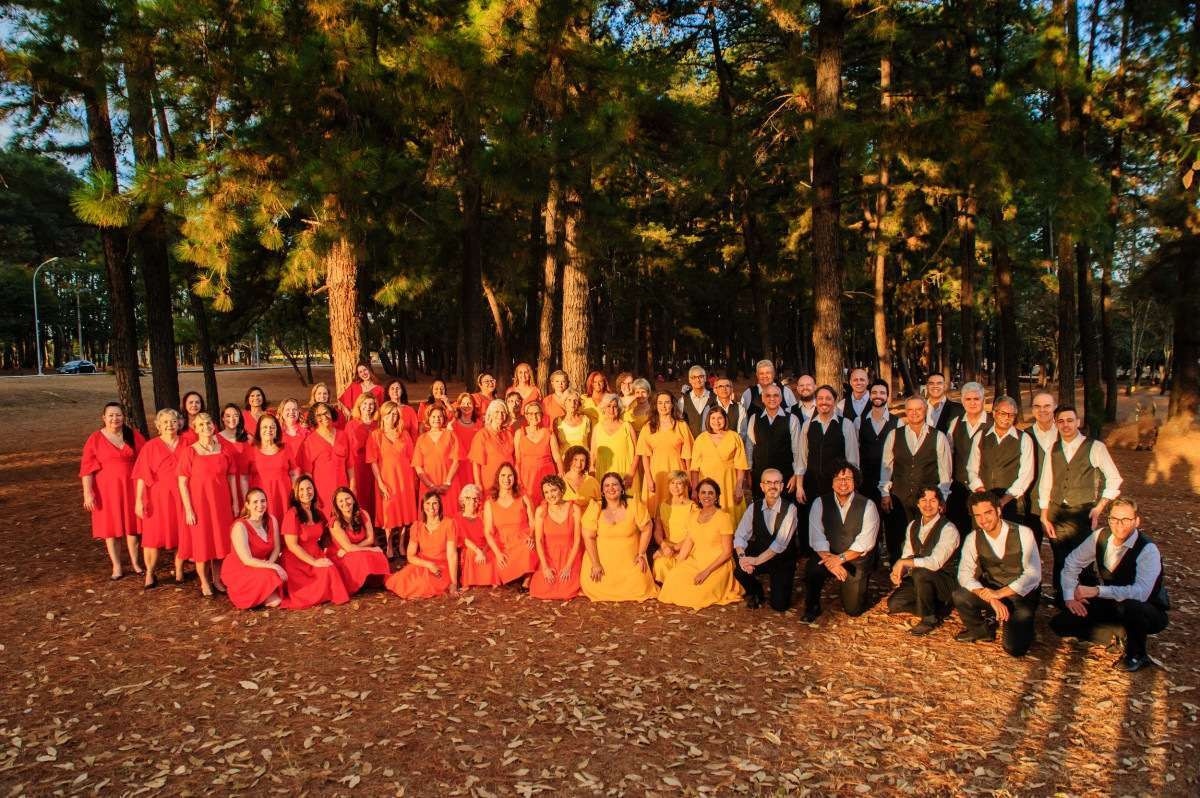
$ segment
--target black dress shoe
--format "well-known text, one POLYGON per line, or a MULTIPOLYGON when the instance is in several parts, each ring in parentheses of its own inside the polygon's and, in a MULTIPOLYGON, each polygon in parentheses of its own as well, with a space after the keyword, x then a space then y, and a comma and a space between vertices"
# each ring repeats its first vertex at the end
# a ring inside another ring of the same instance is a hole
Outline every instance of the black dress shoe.
POLYGON ((1149 657, 1144 655, 1140 656, 1132 656, 1127 654, 1114 661, 1112 668, 1132 673, 1153 664, 1149 657))
POLYGON ((994 632, 988 631, 974 631, 965 629, 956 635, 954 639, 958 642, 967 643, 973 643, 979 641, 989 641, 994 640, 995 636, 994 632))
POLYGON ((802 621, 805 623, 813 623, 821 614, 822 610, 819 605, 815 605, 807 607, 802 617, 802 621))
POLYGON ((927 635, 936 629, 936 625, 927 621, 923 620, 909 629, 909 633, 915 636, 922 636, 927 635))
POLYGON ((762 603, 762 598, 755 595, 751 595, 746 599, 746 604, 749 609, 757 609, 761 607, 762 603))

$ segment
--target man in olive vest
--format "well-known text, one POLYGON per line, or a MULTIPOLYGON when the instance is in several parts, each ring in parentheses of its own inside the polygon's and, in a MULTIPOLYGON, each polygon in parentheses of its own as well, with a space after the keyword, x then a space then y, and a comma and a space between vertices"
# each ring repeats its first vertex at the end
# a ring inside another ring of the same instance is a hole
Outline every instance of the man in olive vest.
POLYGON ((896 589, 888 599, 888 612, 893 614, 908 613, 917 616, 919 622, 910 628, 910 633, 921 637, 934 630, 952 607, 952 596, 957 583, 958 550, 960 534, 956 526, 945 516, 945 501, 936 484, 922 487, 918 505, 921 516, 909 523, 901 558, 892 567, 891 580, 896 589))
POLYGON ((971 527, 967 501, 971 492, 967 470, 970 454, 980 436, 991 425, 991 418, 984 408, 984 387, 976 382, 968 382, 962 388, 961 399, 964 410, 963 415, 951 421, 948 436, 951 444, 953 465, 953 480, 947 503, 946 514, 958 529, 969 531, 971 527))
POLYGON ((993 402, 992 425, 977 436, 967 462, 968 486, 975 492, 989 491, 996 497, 1003 517, 1016 523, 1024 523, 1027 515, 1027 495, 1034 476, 1034 444, 1032 438, 1016 427, 1017 405, 1013 399, 1002 395, 993 402))
POLYGON ((876 380, 869 386, 870 408, 855 420, 857 435, 859 443, 859 462, 863 482, 861 491, 879 504, 881 497, 879 486, 884 444, 888 434, 898 426, 898 420, 888 407, 890 388, 887 383, 881 380, 876 380))
POLYGON ((853 368, 849 375, 850 393, 841 400, 838 405, 838 411, 843 418, 853 421, 869 411, 871 404, 869 392, 870 382, 867 370, 863 368, 853 368))
POLYGON ((831 492, 814 500, 809 511, 809 544, 814 554, 806 562, 805 577, 806 606, 803 621, 811 624, 821 613, 821 589, 830 575, 839 582, 839 593, 845 612, 851 616, 859 616, 869 608, 869 577, 876 564, 876 549, 880 520, 875 503, 857 491, 860 475, 855 465, 843 464, 834 471, 831 492))
POLYGON ((1043 539, 1044 529, 1041 520, 1040 478, 1050 451, 1058 439, 1058 431, 1054 416, 1057 405, 1057 399, 1049 392, 1043 391, 1034 395, 1031 405, 1034 422, 1025 432, 1032 436, 1036 445, 1034 449, 1035 476, 1029 497, 1029 519, 1026 523, 1035 533, 1040 545, 1043 539))
POLYGON ((752 483, 755 487, 755 499, 761 499, 762 474, 768 469, 775 469, 785 476, 786 491, 794 494, 798 490, 799 479, 796 475, 799 467, 798 458, 801 424, 799 418, 781 409, 782 392, 778 386, 771 384, 763 388, 762 395, 764 406, 762 411, 749 415, 746 428, 746 451, 752 483))
POLYGON ((975 530, 966 536, 961 549, 957 588, 951 597, 965 628, 955 639, 967 643, 995 638, 995 623, 1003 626, 1002 644, 1005 651, 1013 657, 1024 656, 1035 639, 1034 619, 1040 597, 1041 563, 1036 541, 1031 530, 1001 517, 998 499, 990 492, 974 493, 968 502, 975 530))
POLYGON ((768 468, 762 472, 760 488, 764 498, 754 501, 743 514, 734 535, 735 577, 745 590, 748 605, 752 610, 760 607, 765 594, 758 575, 766 574, 770 582, 769 604, 772 609, 782 612, 790 608, 796 568, 794 537, 797 524, 796 506, 783 500, 784 476, 778 469, 768 468))
POLYGON ((1119 495, 1122 479, 1104 443, 1084 436, 1079 431, 1079 419, 1074 407, 1062 406, 1055 411, 1055 419, 1059 434, 1044 463, 1039 483, 1040 520, 1051 546, 1054 558, 1054 584, 1056 605, 1061 608, 1067 595, 1063 595, 1060 577, 1066 557, 1096 528, 1107 505, 1119 495))
MULTIPOLYGON (((688 385, 678 400, 678 408, 692 434, 693 440, 699 436, 704 430, 703 423, 707 410, 716 404, 716 395, 707 388, 707 375, 705 369, 698 365, 693 365, 688 372, 688 385)), ((728 429, 736 431, 736 427, 731 425, 728 429)))
POLYGON ((1051 626, 1057 634, 1108 645, 1116 639, 1124 638, 1124 655, 1113 663, 1113 668, 1133 672, 1151 664, 1147 651, 1147 637, 1167 628, 1169 603, 1163 585, 1163 570, 1159 550, 1142 529, 1136 501, 1122 496, 1110 504, 1107 529, 1094 532, 1068 555, 1061 576, 1063 593, 1068 597, 1065 610, 1051 620, 1051 626), (1081 573, 1094 563, 1098 579, 1098 586, 1079 585, 1081 573))
POLYGON ((890 562, 894 564, 900 558, 905 532, 910 521, 920 517, 917 501, 922 487, 929 484, 937 484, 945 497, 949 495, 952 473, 950 445, 945 435, 928 424, 926 403, 920 396, 912 396, 905 401, 904 423, 888 434, 883 446, 880 480, 881 508, 885 518, 885 536, 890 562))

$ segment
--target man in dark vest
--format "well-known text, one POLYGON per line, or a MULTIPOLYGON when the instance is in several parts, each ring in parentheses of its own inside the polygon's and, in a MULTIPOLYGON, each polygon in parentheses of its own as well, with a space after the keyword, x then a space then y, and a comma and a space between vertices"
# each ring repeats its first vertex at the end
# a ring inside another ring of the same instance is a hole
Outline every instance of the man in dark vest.
POLYGON ((1041 562, 1035 538, 1027 527, 1001 518, 998 499, 990 492, 972 494, 969 503, 975 530, 966 536, 961 550, 957 587, 951 597, 965 628, 955 639, 966 643, 995 639, 995 623, 1003 626, 1002 644, 1005 651, 1013 657, 1024 656, 1035 639, 1034 619, 1040 596, 1041 562))
POLYGON ((782 392, 778 386, 768 385, 763 389, 762 396, 764 407, 762 411, 748 417, 746 431, 746 449, 749 468, 756 499, 764 498, 761 492, 761 479, 765 469, 774 468, 784 475, 786 491, 794 494, 800 484, 796 475, 798 468, 798 456, 801 424, 798 418, 782 409, 782 392))
POLYGON ((805 571, 806 606, 803 621, 811 624, 821 613, 821 591, 827 579, 832 575, 839 583, 839 593, 845 612, 851 616, 859 616, 869 608, 869 577, 876 564, 876 550, 880 520, 875 503, 857 491, 860 475, 856 466, 843 463, 834 473, 831 492, 815 499, 809 512, 809 544, 814 554, 807 561, 805 571))
POLYGON ((934 428, 944 433, 948 433, 952 420, 963 415, 964 409, 960 403, 949 399, 946 395, 946 381, 943 375, 936 373, 927 377, 925 388, 925 397, 928 404, 927 413, 927 422, 934 428))
POLYGON ((817 386, 814 378, 810 375, 805 374, 798 377, 796 381, 796 400, 789 410, 804 422, 815 414, 816 410, 815 394, 817 386))
POLYGON ((796 398, 792 391, 777 380, 775 366, 771 360, 760 360, 755 367, 756 383, 745 390, 741 398, 741 403, 749 415, 760 411, 766 406, 762 400, 762 392, 768 386, 773 385, 779 388, 781 392, 781 406, 786 410, 792 407, 796 402, 796 398))
POLYGON ((1063 593, 1060 577, 1066 558, 1097 527, 1107 505, 1117 497, 1123 480, 1104 443, 1084 436, 1079 431, 1079 419, 1074 407, 1062 406, 1054 412, 1059 435, 1044 463, 1039 483, 1040 522, 1050 542, 1054 560, 1054 584, 1056 605, 1062 608, 1064 599, 1071 596, 1063 593))
POLYGON ((1027 495, 1034 476, 1034 443, 1032 437, 1024 433, 1014 425, 1017 413, 1017 405, 1011 398, 1002 396, 993 401, 993 424, 976 438, 967 462, 968 485, 973 492, 990 492, 996 497, 1003 518, 1022 524, 1027 518, 1027 495))
POLYGON ((859 450, 856 430, 852 421, 838 415, 836 411, 836 394, 832 387, 824 384, 815 391, 816 414, 803 423, 800 431, 799 466, 798 473, 801 477, 801 488, 797 496, 799 502, 803 504, 831 492, 834 467, 848 463, 857 467, 859 463, 859 450))
POLYGON ((917 502, 923 485, 937 484, 945 497, 949 494, 952 472, 950 447, 946 436, 928 425, 926 403, 921 397, 913 396, 905 401, 904 423, 889 433, 883 446, 880 480, 881 509, 885 517, 885 537, 888 550, 889 562, 894 563, 899 557, 908 523, 919 516, 917 502))
POLYGON ((1108 519, 1108 529, 1094 532, 1068 555, 1061 576, 1063 593, 1068 597, 1065 610, 1051 620, 1051 627, 1059 636, 1079 638, 1106 645, 1124 636, 1124 655, 1113 663, 1114 668, 1131 672, 1151 664, 1147 651, 1147 637, 1167 628, 1169 603, 1163 585, 1163 571, 1159 549, 1140 528, 1141 520, 1134 499, 1122 497, 1111 502, 1108 519), (1095 564, 1099 586, 1090 586, 1078 584, 1082 571, 1095 564))
POLYGON ((897 417, 892 414, 888 406, 890 388, 887 383, 881 380, 876 380, 869 386, 870 408, 855 420, 857 435, 859 443, 859 463, 863 481, 861 491, 878 503, 881 498, 879 487, 884 442, 887 436, 898 424, 897 417))
POLYGON ((909 523, 901 558, 892 567, 891 580, 896 589, 888 599, 888 613, 907 613, 916 615, 919 621, 909 629, 912 635, 923 636, 934 630, 952 607, 952 596, 957 583, 958 550, 960 534, 956 526, 944 514, 945 502, 936 484, 922 487, 918 505, 921 516, 909 523))
POLYGON ((948 435, 951 444, 953 465, 953 481, 947 503, 946 514, 959 530, 970 530, 971 526, 967 506, 967 501, 971 492, 967 470, 970 453, 982 433, 991 423, 991 418, 984 408, 984 387, 976 382, 967 382, 960 393, 965 413, 952 421, 948 435))
MULTIPOLYGON (((688 372, 688 385, 678 400, 678 408, 692 434, 693 440, 704 431, 703 422, 707 410, 716 404, 716 395, 707 388, 707 375, 705 369, 698 365, 693 365, 688 372)), ((732 425, 727 428, 736 431, 737 427, 732 425)))
MULTIPOLYGON (((718 407, 724 411, 728 422, 727 429, 744 437, 745 433, 744 427, 747 414, 743 406, 732 397, 733 382, 729 377, 718 377, 712 389, 715 395, 715 402, 709 407, 718 407)), ((706 428, 705 423, 702 419, 702 430, 706 428)))
POLYGON ((838 409, 843 418, 854 421, 870 410, 871 404, 869 392, 869 378, 867 370, 863 368, 856 368, 851 370, 849 378, 850 393, 839 402, 838 409))
POLYGON ((797 524, 796 506, 783 500, 784 478, 780 471, 769 467, 762 472, 760 488, 763 498, 754 501, 743 514, 734 535, 735 568, 734 575, 745 591, 748 605, 752 609, 760 607, 764 597, 763 587, 758 577, 763 574, 768 576, 770 583, 769 606, 780 612, 790 609, 796 568, 794 537, 797 524))

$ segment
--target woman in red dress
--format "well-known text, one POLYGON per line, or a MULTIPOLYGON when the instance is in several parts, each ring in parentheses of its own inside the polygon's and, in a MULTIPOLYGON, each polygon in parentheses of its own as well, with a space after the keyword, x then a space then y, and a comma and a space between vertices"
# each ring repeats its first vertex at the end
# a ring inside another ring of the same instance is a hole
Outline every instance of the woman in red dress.
POLYGON ((182 444, 188 446, 195 442, 197 438, 192 426, 196 415, 202 412, 206 412, 205 398, 195 391, 188 391, 182 397, 180 406, 179 415, 178 433, 182 444))
POLYGON ((383 404, 380 428, 373 432, 367 441, 366 460, 372 470, 374 484, 378 495, 376 521, 385 531, 385 554, 390 559, 395 556, 394 538, 398 537, 402 541, 408 528, 416 519, 416 478, 412 463, 414 451, 412 441, 402 426, 402 416, 400 408, 395 402, 389 401, 383 404))
POLYGON ((494 485, 496 473, 502 463, 513 463, 515 456, 512 434, 508 427, 508 409, 502 401, 495 400, 488 407, 484 417, 485 425, 473 438, 468 458, 471 462, 474 483, 481 487, 494 485))
POLYGON ((281 428, 280 440, 295 465, 300 462, 300 449, 303 442, 311 431, 303 422, 301 410, 298 400, 291 398, 286 398, 278 407, 277 418, 280 422, 281 428))
POLYGON ((265 393, 260 387, 251 386, 245 394, 242 411, 244 431, 252 438, 258 438, 258 423, 263 416, 268 414, 268 405, 265 393))
POLYGON ((249 487, 249 462, 252 445, 250 438, 245 429, 241 409, 231 402, 224 407, 221 417, 221 429, 218 435, 222 439, 221 444, 235 454, 237 482, 233 494, 235 515, 240 513, 241 503, 249 487))
POLYGON ((339 402, 347 416, 352 416, 355 404, 360 396, 364 394, 369 394, 374 396, 377 408, 385 399, 384 387, 379 384, 369 362, 363 361, 356 366, 355 380, 348 385, 339 398, 339 402))
POLYGON ((411 444, 415 442, 420 433, 420 423, 416 411, 410 406, 406 385, 400 380, 394 380, 387 384, 384 401, 396 402, 401 415, 401 427, 409 437, 411 444))
POLYGON ((339 409, 332 400, 331 392, 328 386, 322 382, 311 385, 308 405, 304 409, 303 416, 310 429, 316 429, 312 419, 312 410, 319 404, 324 404, 328 406, 334 428, 340 430, 344 428, 346 420, 344 412, 339 409))
POLYGON ((533 371, 529 363, 520 363, 514 368, 513 382, 508 391, 517 391, 522 397, 522 409, 529 404, 542 399, 541 391, 535 384, 533 371))
POLYGON ((290 454, 279 444, 280 430, 279 422, 274 416, 266 415, 259 420, 259 438, 247 449, 247 455, 250 487, 262 489, 268 495, 268 513, 278 521, 283 518, 291 500, 293 482, 300 472, 290 454))
POLYGON ((458 591, 458 572, 457 552, 453 521, 444 517, 441 495, 429 492, 423 499, 422 519, 413 525, 406 556, 407 564, 387 579, 386 588, 400 597, 407 599, 424 599, 458 591))
POLYGON ((330 529, 332 541, 326 552, 340 572, 349 593, 357 593, 371 578, 380 581, 388 576, 391 571, 388 561, 381 548, 374 544, 374 530, 370 517, 361 510, 353 492, 345 487, 340 487, 333 493, 330 529))
POLYGON ((459 495, 460 516, 455 520, 456 539, 459 550, 460 576, 459 583, 462 588, 477 586, 495 586, 500 584, 493 553, 489 547, 484 532, 482 518, 479 514, 482 507, 482 492, 478 486, 472 483, 465 485, 459 495))
POLYGON ((334 428, 334 410, 326 403, 318 403, 309 410, 309 425, 314 429, 305 439, 301 447, 299 467, 300 471, 312 475, 317 489, 318 500, 323 510, 330 512, 333 493, 339 488, 348 487, 353 491, 355 487, 353 470, 351 466, 347 436, 334 428))
POLYGON ((477 378, 477 386, 478 390, 472 397, 476 406, 476 417, 481 419, 485 417, 488 408, 492 402, 498 398, 496 394, 498 385, 496 378, 490 373, 481 373, 477 378))
POLYGON ((524 426, 524 419, 522 411, 523 401, 520 393, 514 390, 509 390, 506 394, 504 400, 508 417, 507 425, 511 432, 515 435, 517 431, 524 426))
POLYGON ((543 499, 541 489, 542 479, 546 476, 558 473, 561 458, 555 432, 543 425, 543 411, 540 401, 532 401, 524 407, 525 426, 514 435, 514 449, 520 484, 533 487, 529 489, 529 497, 535 509, 540 505, 543 499))
POLYGON ((434 406, 427 418, 428 430, 419 437, 414 448, 412 463, 420 488, 422 500, 430 493, 438 493, 446 503, 452 501, 457 502, 457 495, 451 495, 456 472, 461 466, 462 455, 456 436, 445 426, 447 415, 441 406, 434 406))
POLYGON ((111 578, 116 581, 124 575, 117 544, 124 537, 132 568, 136 574, 143 574, 138 555, 138 521, 135 511, 136 496, 133 471, 137 455, 145 441, 139 433, 126 425, 123 407, 117 401, 106 404, 102 413, 103 426, 89 436, 83 448, 79 475, 82 482, 83 508, 91 513, 93 538, 104 540, 112 568, 111 578))
POLYGON ((564 501, 565 482, 558 474, 544 477, 541 486, 546 501, 535 511, 534 522, 535 542, 539 565, 530 582, 530 595, 535 598, 554 600, 568 600, 580 594, 580 581, 583 548, 579 508, 572 502, 564 501))
POLYGON ((281 562, 287 574, 287 595, 283 606, 289 609, 303 609, 327 602, 342 604, 348 602, 350 597, 340 573, 323 550, 332 542, 326 524, 326 519, 317 506, 315 484, 309 475, 302 475, 296 480, 290 505, 282 524, 282 532, 286 549, 282 555, 281 562))
POLYGON ((355 401, 351 415, 344 432, 347 438, 351 466, 354 472, 353 484, 363 510, 373 518, 377 518, 377 500, 374 475, 366 456, 367 442, 373 432, 378 428, 378 403, 373 393, 367 392, 360 395, 355 401))
POLYGON ((454 405, 457 414, 451 419, 450 428, 458 441, 461 460, 451 488, 451 494, 457 496, 466 485, 473 484, 473 468, 468 458, 474 438, 482 427, 482 419, 476 414, 474 401, 470 394, 463 392, 457 398, 454 405))
POLYGON ((170 408, 158 411, 154 422, 159 435, 145 444, 139 453, 133 471, 135 483, 135 514, 141 520, 143 553, 146 569, 143 587, 150 590, 158 585, 155 573, 160 549, 175 550, 174 566, 175 582, 183 582, 183 561, 178 552, 183 519, 183 513, 178 484, 178 453, 181 443, 178 433, 178 412, 170 408))
POLYGON ((485 538, 498 566, 498 576, 501 584, 506 584, 531 574, 536 568, 537 558, 532 530, 532 507, 528 499, 521 494, 516 471, 512 464, 506 462, 499 467, 491 493, 491 497, 484 505, 484 528, 485 538))
POLYGON ((446 384, 443 380, 436 379, 431 383, 430 395, 421 403, 418 414, 419 424, 423 428, 428 426, 428 415, 433 408, 440 407, 444 412, 447 419, 453 415, 452 403, 447 393, 446 384))
POLYGON ((214 589, 224 592, 219 563, 230 551, 230 527, 235 516, 233 495, 236 490, 237 470, 236 453, 215 432, 215 425, 207 413, 197 414, 193 424, 198 440, 179 453, 179 490, 187 531, 181 535, 179 557, 195 562, 203 596, 212 597, 214 589), (211 583, 206 564, 211 562, 211 583))
POLYGON ((260 489, 252 489, 247 493, 242 514, 232 523, 230 531, 231 550, 226 556, 221 570, 230 602, 239 609, 250 609, 260 606, 271 608, 281 605, 285 593, 286 571, 278 562, 281 550, 278 520, 267 513, 267 495, 260 489))

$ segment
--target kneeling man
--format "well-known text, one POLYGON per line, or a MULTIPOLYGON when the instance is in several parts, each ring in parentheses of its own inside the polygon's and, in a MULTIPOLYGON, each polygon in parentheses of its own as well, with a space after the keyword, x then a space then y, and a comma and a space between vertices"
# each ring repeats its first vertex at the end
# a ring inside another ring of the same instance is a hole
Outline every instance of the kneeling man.
POLYGON ((766 573, 770 582, 769 605, 780 613, 790 608, 796 568, 795 542, 794 537, 797 525, 797 508, 783 499, 784 480, 781 470, 768 468, 762 472, 760 486, 764 498, 754 501, 744 513, 734 534, 735 566, 734 575, 745 591, 748 606, 753 609, 760 607, 764 598, 764 591, 758 575, 766 573))
POLYGON ((869 577, 876 564, 876 549, 880 520, 875 503, 857 491, 860 474, 855 466, 843 462, 833 468, 832 492, 812 501, 809 517, 809 542, 813 552, 806 565, 806 606, 803 621, 811 624, 821 613, 820 594, 825 582, 831 575, 840 582, 839 592, 845 612, 851 616, 861 615, 868 607, 869 577))
POLYGON ((960 534, 957 528, 945 515, 945 502, 938 485, 922 487, 917 504, 921 517, 912 521, 907 528, 901 556, 892 567, 891 580, 896 589, 888 599, 888 613, 907 613, 916 615, 920 620, 909 632, 920 637, 934 630, 952 607, 952 595, 956 586, 957 558, 960 534))

